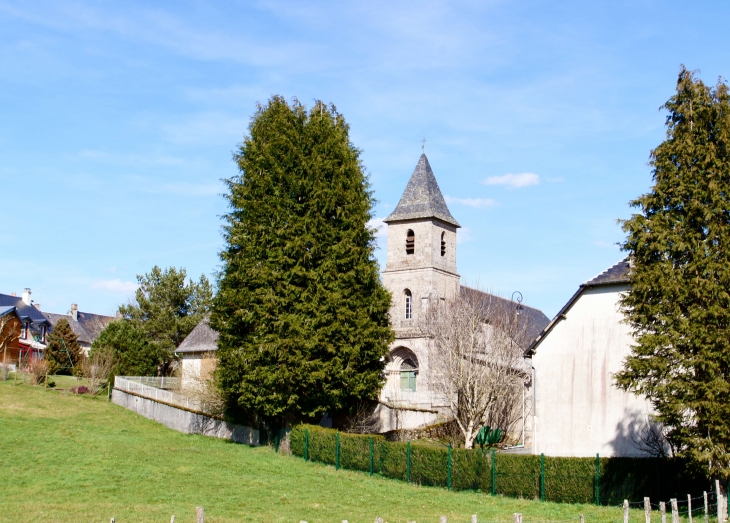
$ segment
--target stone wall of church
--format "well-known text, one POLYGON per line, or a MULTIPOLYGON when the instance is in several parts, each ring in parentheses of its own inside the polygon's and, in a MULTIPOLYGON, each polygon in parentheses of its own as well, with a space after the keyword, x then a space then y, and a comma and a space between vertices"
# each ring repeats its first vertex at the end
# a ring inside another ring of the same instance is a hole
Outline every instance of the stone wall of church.
POLYGON ((456 227, 436 219, 429 219, 425 220, 412 220, 388 224, 388 243, 386 271, 422 268, 426 267, 440 269, 447 272, 456 273, 456 227), (415 248, 413 254, 406 254, 406 240, 409 229, 415 233, 415 248), (445 245, 444 255, 442 257, 442 234, 445 245))

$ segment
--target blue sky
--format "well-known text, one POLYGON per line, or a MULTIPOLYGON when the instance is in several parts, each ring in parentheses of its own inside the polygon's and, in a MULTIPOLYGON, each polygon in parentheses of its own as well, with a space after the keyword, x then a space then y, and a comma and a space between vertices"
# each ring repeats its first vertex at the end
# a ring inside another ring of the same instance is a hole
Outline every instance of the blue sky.
POLYGON ((424 136, 427 154, 453 215, 461 223, 458 264, 463 280, 508 296, 516 289, 551 318, 581 284, 623 257, 616 245, 624 236, 615 220, 630 216, 628 202, 650 188, 649 152, 664 139, 664 114, 657 109, 672 95, 680 63, 697 70, 708 84, 730 74, 730 4, 723 2, 635 1, 411 2, 0 2, 0 293, 20 292, 27 286, 46 312, 65 312, 73 301, 84 311, 111 314, 132 295, 136 276, 155 265, 185 267, 191 276, 214 275, 222 242, 219 216, 226 211, 220 179, 237 174, 231 155, 245 133, 256 104, 276 93, 311 105, 316 98, 334 103, 350 124, 353 143, 361 149, 377 200, 376 217, 383 218, 394 208, 416 163, 424 136))

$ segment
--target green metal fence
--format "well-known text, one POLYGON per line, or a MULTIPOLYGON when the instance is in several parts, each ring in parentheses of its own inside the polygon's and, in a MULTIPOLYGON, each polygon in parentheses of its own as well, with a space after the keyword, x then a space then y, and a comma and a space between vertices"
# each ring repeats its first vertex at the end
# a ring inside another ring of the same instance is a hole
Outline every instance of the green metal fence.
POLYGON ((707 480, 687 476, 683 461, 646 458, 588 458, 549 457, 538 455, 499 453, 494 450, 464 449, 413 442, 389 442, 379 435, 348 434, 316 426, 300 425, 291 430, 291 445, 292 453, 305 459, 333 465, 337 470, 341 468, 366 472, 421 485, 438 486, 453 490, 477 490, 495 495, 559 502, 609 504, 621 503, 623 499, 641 501, 645 495, 655 499, 666 499, 710 489, 707 480))

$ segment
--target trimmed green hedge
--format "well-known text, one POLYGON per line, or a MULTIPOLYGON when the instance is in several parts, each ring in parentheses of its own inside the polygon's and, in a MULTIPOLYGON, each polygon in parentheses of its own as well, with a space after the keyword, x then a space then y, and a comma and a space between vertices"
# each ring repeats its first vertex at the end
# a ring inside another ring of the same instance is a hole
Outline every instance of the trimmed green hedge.
MULTIPOLYGON (((567 503, 595 503, 597 493, 601 504, 618 504, 624 499, 641 501, 645 495, 654 500, 675 498, 682 498, 688 494, 696 495, 712 489, 708 480, 687 474, 685 461, 677 459, 636 458, 600 458, 599 484, 596 490, 596 458, 580 458, 542 457, 533 455, 495 453, 495 493, 507 496, 540 500, 544 488, 544 500, 567 503), (544 480, 542 473, 544 458, 544 480)), ((447 487, 449 482, 448 460, 449 450, 444 447, 416 442, 407 443, 386 441, 382 436, 340 433, 340 467, 369 473, 371 440, 373 473, 404 481, 408 480, 408 452, 410 446, 410 481, 414 484, 447 487)), ((451 489, 456 490, 475 490, 492 493, 492 454, 476 449, 451 449, 451 489)), ((310 460, 335 465, 337 458, 337 431, 310 425, 297 425, 291 431, 291 450, 294 455, 305 457, 307 434, 310 460)))

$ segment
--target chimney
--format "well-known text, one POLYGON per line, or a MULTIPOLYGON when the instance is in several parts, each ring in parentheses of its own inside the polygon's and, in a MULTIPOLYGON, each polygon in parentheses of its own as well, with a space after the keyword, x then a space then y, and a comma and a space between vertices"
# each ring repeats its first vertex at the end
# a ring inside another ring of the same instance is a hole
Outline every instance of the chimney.
POLYGON ((16 297, 17 296, 15 292, 11 292, 10 296, 16 297))
POLYGON ((78 306, 76 303, 72 303, 71 305, 70 314, 74 320, 78 321, 78 306))
POLYGON ((38 310, 40 311, 41 309, 41 304, 34 302, 33 303, 34 307, 38 310))
POLYGON ((121 319, 122 317, 122 316, 121 312, 117 310, 115 315, 115 319, 121 319))
POLYGON ((25 288, 22 295, 22 302, 29 306, 31 305, 31 289, 29 288, 25 288))

